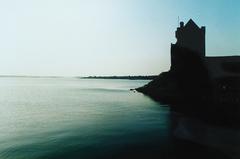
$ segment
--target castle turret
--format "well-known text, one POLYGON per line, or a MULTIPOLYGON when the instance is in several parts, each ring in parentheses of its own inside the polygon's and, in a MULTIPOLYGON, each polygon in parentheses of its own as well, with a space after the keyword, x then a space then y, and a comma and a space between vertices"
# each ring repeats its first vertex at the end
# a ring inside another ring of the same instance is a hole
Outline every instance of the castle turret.
POLYGON ((177 40, 176 44, 181 47, 183 47, 195 52, 201 57, 205 57, 205 27, 203 27, 199 28, 191 18, 187 23, 185 26, 183 22, 180 22, 180 27, 177 28, 176 35, 177 40))
POLYGON ((177 40, 176 44, 172 44, 171 49, 171 70, 179 70, 184 69, 185 63, 192 58, 189 57, 203 59, 205 56, 205 27, 200 28, 196 25, 192 19, 191 19, 186 23, 188 24, 184 25, 184 22, 180 22, 180 26, 177 29, 175 33, 177 40))

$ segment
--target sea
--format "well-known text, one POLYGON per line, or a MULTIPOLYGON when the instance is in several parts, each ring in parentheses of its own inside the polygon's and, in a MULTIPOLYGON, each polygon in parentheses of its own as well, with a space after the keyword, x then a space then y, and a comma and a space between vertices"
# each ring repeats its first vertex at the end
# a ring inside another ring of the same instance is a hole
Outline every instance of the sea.
POLYGON ((155 101, 148 97, 135 91, 129 90, 148 84, 148 80, 95 79, 85 79, 65 77, 48 78, 38 77, 0 77, 0 159, 109 159, 148 158, 176 159, 181 156, 185 158, 225 158, 225 154, 222 154, 222 149, 207 146, 198 142, 184 140, 192 137, 182 123, 176 129, 176 122, 173 114, 168 106, 155 101))

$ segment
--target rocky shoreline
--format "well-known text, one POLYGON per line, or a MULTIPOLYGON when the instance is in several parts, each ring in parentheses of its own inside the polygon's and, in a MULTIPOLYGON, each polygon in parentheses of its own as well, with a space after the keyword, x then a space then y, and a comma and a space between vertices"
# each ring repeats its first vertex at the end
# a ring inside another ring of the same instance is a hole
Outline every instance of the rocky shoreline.
POLYGON ((172 111, 179 112, 191 117, 200 119, 209 123, 226 126, 234 127, 239 125, 240 121, 240 103, 238 99, 240 99, 240 86, 238 77, 232 77, 212 78, 211 74, 204 64, 204 59, 199 57, 192 51, 188 49, 177 46, 174 46, 178 54, 181 59, 182 63, 178 65, 180 67, 171 67, 168 72, 164 72, 151 81, 146 85, 135 90, 144 94, 161 103, 169 105, 172 111))

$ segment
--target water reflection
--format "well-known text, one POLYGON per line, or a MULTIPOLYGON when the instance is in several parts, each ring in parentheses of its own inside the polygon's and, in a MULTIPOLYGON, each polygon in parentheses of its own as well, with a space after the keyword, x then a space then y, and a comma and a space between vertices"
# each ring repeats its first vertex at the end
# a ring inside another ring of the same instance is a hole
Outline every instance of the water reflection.
POLYGON ((171 126, 172 134, 175 138, 184 141, 186 141, 198 144, 205 148, 205 149, 213 154, 219 155, 223 158, 239 159, 240 157, 240 130, 236 128, 231 128, 211 125, 204 122, 198 119, 191 117, 191 118, 184 115, 180 113, 172 112, 170 117, 172 122, 171 126))

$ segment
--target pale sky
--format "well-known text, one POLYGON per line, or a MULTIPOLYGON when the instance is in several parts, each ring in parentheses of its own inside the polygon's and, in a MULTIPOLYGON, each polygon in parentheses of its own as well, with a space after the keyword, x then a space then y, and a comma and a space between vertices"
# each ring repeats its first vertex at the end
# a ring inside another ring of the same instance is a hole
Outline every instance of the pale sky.
POLYGON ((178 25, 178 15, 184 23, 191 17, 199 26, 206 25, 207 33, 207 55, 240 55, 240 1, 236 0, 124 0, 0 0, 0 75, 29 75, 52 76, 77 76, 100 75, 143 75, 158 74, 169 69, 170 57, 170 44, 176 42, 174 35, 175 30, 178 25))

